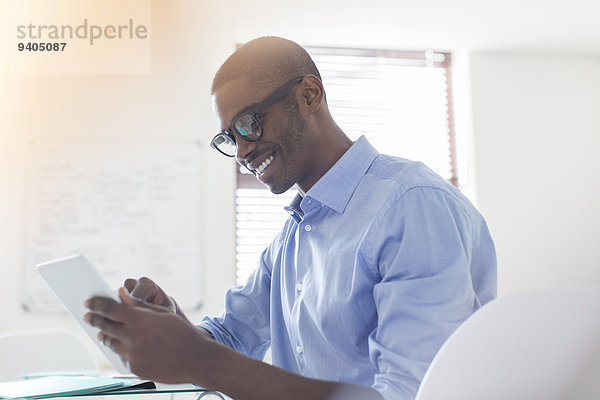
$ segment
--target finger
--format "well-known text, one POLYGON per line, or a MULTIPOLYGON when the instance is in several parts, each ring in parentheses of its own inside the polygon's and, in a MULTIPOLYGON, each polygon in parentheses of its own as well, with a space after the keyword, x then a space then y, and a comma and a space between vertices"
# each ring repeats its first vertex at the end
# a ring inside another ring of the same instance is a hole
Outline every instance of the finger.
POLYGON ((131 308, 119 303, 114 300, 108 298, 96 296, 86 300, 84 303, 85 307, 95 314, 105 317, 116 322, 124 322, 128 320, 128 316, 131 311, 131 308))
POLYGON ((133 297, 137 297, 147 302, 160 305, 164 300, 164 294, 160 288, 150 279, 146 277, 142 277, 137 280, 136 286, 130 292, 133 297))
POLYGON ((92 326, 100 329, 103 334, 107 334, 111 336, 119 337, 123 337, 124 332, 124 328, 123 324, 114 321, 94 313, 86 313, 83 318, 85 322, 92 326))
POLYGON ((122 287, 118 291, 118 295, 122 303, 122 304, 130 306, 135 306, 148 309, 155 311, 162 312, 170 311, 169 309, 162 306, 155 305, 147 302, 135 297, 128 293, 126 289, 122 287))
POLYGON ((132 292, 137 284, 137 280, 132 278, 128 278, 124 281, 123 285, 130 293, 132 292))
POLYGON ((122 341, 115 337, 106 334, 100 331, 97 335, 98 340, 104 345, 108 347, 117 354, 121 356, 121 359, 125 359, 125 348, 122 341))
POLYGON ((140 298, 134 298, 130 293, 130 291, 126 290, 128 288, 123 287, 119 287, 117 293, 118 294, 120 301, 121 299, 122 304, 130 306, 139 306, 142 301, 140 298))

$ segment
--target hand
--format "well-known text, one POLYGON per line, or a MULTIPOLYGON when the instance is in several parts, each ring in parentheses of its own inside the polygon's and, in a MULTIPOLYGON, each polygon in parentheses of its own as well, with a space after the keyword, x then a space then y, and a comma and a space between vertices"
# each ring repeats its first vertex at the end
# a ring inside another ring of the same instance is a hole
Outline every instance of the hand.
POLYGON ((108 298, 96 297, 89 298, 84 305, 91 311, 84 315, 84 320, 89 324, 100 329, 97 339, 117 353, 130 368, 131 372, 143 379, 149 379, 166 383, 192 383, 192 371, 196 372, 203 367, 196 364, 205 354, 204 347, 217 344, 206 338, 205 333, 180 316, 169 312, 163 305, 154 305, 131 296, 123 286, 118 292, 122 304, 108 298))

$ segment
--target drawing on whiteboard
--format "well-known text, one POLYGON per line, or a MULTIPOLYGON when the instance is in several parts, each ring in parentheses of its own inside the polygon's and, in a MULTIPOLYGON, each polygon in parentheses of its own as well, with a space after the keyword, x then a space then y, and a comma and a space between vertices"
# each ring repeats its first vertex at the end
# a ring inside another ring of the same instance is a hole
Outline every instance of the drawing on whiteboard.
POLYGON ((26 219, 25 256, 22 284, 22 303, 24 308, 31 311, 51 311, 63 309, 34 272, 34 266, 40 262, 73 253, 82 253, 96 266, 110 285, 116 288, 128 277, 149 276, 177 299, 182 308, 190 310, 201 306, 202 172, 199 146, 192 140, 45 140, 33 142, 29 145, 26 219))

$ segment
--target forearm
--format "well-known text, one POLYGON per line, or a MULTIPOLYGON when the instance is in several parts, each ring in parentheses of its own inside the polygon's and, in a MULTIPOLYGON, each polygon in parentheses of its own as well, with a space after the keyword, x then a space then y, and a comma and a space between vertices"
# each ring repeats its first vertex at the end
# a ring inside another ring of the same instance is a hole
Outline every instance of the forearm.
POLYGON ((374 389, 362 386, 320 380, 303 377, 246 356, 224 346, 218 345, 211 350, 212 354, 210 358, 205 357, 203 363, 210 363, 209 368, 196 368, 198 377, 195 383, 220 391, 238 400, 253 400, 286 399, 290 400, 305 399, 350 400, 354 399, 367 400, 381 400, 382 398, 374 389))

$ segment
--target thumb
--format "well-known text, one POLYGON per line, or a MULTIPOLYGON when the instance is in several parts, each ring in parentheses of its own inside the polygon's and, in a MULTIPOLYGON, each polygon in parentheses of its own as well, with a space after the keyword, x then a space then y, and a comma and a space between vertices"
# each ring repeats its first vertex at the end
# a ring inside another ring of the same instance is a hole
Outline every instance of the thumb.
POLYGON ((123 305, 135 306, 139 305, 139 299, 137 299, 130 295, 129 292, 124 286, 118 288, 118 295, 123 305))

